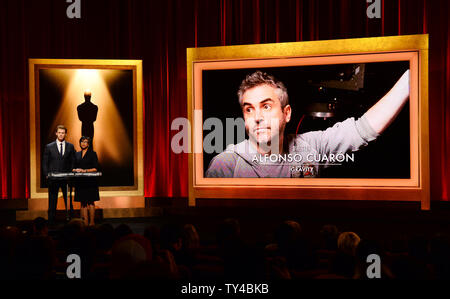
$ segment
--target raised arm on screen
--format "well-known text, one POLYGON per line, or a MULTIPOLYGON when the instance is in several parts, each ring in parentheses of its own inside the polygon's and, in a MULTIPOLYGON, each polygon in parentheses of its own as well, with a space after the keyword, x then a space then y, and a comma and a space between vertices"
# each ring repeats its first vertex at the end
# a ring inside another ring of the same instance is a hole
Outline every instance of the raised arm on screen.
POLYGON ((380 135, 391 123, 396 117, 399 113, 404 105, 407 101, 409 97, 410 91, 410 72, 411 71, 407 70, 388 93, 369 109, 365 114, 366 119, 373 129, 380 135))

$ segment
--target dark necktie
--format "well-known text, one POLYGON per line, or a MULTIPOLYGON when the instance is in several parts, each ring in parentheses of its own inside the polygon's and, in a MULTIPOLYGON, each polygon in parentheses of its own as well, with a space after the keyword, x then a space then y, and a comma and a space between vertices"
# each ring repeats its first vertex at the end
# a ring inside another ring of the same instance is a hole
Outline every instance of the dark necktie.
POLYGON ((60 143, 60 155, 63 156, 63 145, 64 144, 60 143))

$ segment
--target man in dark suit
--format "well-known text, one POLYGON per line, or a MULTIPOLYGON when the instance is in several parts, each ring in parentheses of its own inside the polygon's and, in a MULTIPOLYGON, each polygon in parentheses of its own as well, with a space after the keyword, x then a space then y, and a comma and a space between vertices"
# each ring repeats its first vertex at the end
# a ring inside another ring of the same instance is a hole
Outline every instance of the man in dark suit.
POLYGON ((66 211, 66 220, 69 220, 69 216, 67 206, 67 182, 64 180, 49 179, 48 178, 49 173, 54 173, 71 172, 73 168, 75 160, 75 150, 74 145, 64 140, 67 134, 67 128, 62 125, 58 125, 55 132, 57 139, 53 142, 47 144, 44 151, 42 167, 44 176, 48 179, 48 191, 49 202, 48 217, 49 223, 54 223, 57 204, 58 192, 60 188, 62 189, 66 211))

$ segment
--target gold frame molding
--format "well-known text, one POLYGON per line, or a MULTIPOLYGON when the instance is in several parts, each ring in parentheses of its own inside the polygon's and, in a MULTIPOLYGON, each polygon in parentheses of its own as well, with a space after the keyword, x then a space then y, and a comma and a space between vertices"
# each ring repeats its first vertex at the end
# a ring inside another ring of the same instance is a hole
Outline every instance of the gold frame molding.
POLYGON ((405 36, 381 37, 284 43, 218 47, 192 48, 187 49, 188 107, 188 117, 191 124, 191 137, 189 147, 192 151, 202 145, 202 124, 194 121, 201 119, 202 101, 202 70, 211 69, 236 69, 258 67, 270 67, 302 65, 315 65, 393 61, 410 61, 411 75, 410 118, 411 152, 411 179, 327 179, 323 178, 307 179, 282 178, 278 179, 252 179, 248 178, 234 179, 203 178, 203 153, 189 153, 189 206, 195 206, 196 198, 229 198, 312 199, 343 200, 360 200, 415 201, 421 202, 421 209, 426 210, 430 209, 429 146, 428 91, 428 57, 429 39, 428 35, 410 35, 405 36), (199 114, 194 118, 195 113, 199 114))
POLYGON ((134 162, 134 179, 135 185, 128 187, 100 187, 100 197, 111 197, 144 196, 143 141, 143 93, 142 60, 109 60, 87 59, 29 59, 29 94, 30 102, 29 104, 30 122, 30 194, 31 198, 47 198, 48 193, 46 188, 40 188, 40 170, 41 166, 40 157, 39 118, 40 114, 39 107, 39 69, 50 68, 79 69, 77 68, 90 69, 106 69, 129 70, 133 70, 133 117, 134 125, 133 136, 134 162))

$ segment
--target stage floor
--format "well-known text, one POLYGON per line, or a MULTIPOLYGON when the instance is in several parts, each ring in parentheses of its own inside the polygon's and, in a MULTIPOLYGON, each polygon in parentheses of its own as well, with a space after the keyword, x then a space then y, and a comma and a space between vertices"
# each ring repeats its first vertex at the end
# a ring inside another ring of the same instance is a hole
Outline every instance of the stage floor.
MULTIPOLYGON (((145 197, 105 197, 100 199, 100 201, 96 202, 96 207, 97 213, 101 212, 101 217, 106 219, 113 218, 124 218, 149 217, 161 215, 161 208, 152 208, 146 207, 145 197)), ((16 221, 21 221, 32 220, 38 217, 43 217, 47 219, 48 199, 28 199, 28 210, 16 210, 16 221)), ((65 214, 65 207, 63 198, 59 196, 57 206, 57 216, 65 214)), ((79 212, 80 206, 80 202, 73 202, 73 208, 75 212, 75 217, 79 212)))

